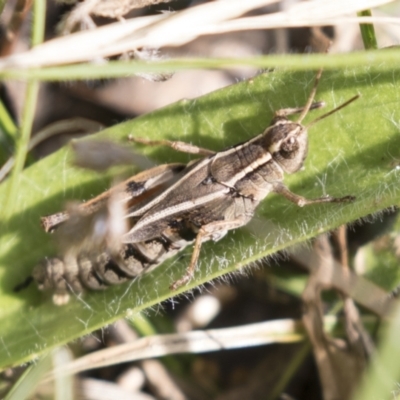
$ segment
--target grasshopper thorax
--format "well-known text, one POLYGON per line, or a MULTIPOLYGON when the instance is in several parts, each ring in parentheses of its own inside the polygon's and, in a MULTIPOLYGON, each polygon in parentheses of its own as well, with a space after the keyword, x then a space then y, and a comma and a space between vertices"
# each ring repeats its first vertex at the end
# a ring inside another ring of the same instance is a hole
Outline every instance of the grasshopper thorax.
POLYGON ((274 120, 272 124, 264 133, 264 148, 271 154, 272 158, 283 170, 285 172, 290 174, 298 171, 303 166, 308 150, 308 141, 307 130, 301 123, 293 122, 284 117, 279 117, 274 120))

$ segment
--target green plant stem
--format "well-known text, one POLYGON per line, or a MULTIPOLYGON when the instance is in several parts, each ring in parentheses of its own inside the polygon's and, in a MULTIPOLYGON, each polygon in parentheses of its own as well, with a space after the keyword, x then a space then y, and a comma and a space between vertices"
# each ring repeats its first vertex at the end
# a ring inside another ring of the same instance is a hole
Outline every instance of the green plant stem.
MULTIPOLYGON (((34 80, 28 83, 26 91, 25 104, 22 119, 22 123, 20 132, 20 136, 16 144, 15 165, 11 177, 10 189, 2 210, 2 219, 7 219, 7 215, 11 212, 11 208, 15 201, 19 186, 20 173, 24 167, 26 159, 36 106, 37 98, 39 87, 39 82, 34 80)), ((33 13, 32 36, 31 41, 33 46, 37 45, 43 41, 44 35, 46 4, 44 0, 36 0, 34 3, 33 13)))
MULTIPOLYGON (((363 41, 365 49, 368 50, 376 50, 378 47, 375 33, 374 26, 371 24, 360 24, 360 28, 363 41)), ((364 10, 356 14, 361 17, 365 16, 370 17, 372 16, 372 15, 370 10, 364 10)))
POLYGON ((11 156, 14 148, 16 135, 17 135, 18 129, 2 101, 0 101, 0 164, 2 164, 7 158, 11 156))
POLYGON ((28 150, 29 143, 32 124, 36 107, 36 103, 39 85, 39 82, 34 81, 29 83, 27 89, 25 106, 22 121, 21 134, 18 140, 15 157, 15 165, 11 176, 10 189, 3 208, 3 218, 7 220, 7 215, 12 212, 11 208, 16 198, 19 186, 19 176, 24 166, 28 150))
POLYGON ((8 140, 15 139, 18 129, 2 101, 0 101, 0 129, 7 135, 8 139, 8 140))
POLYGON ((128 320, 129 324, 138 332, 140 336, 147 336, 154 335, 158 333, 154 328, 146 316, 141 313, 137 313, 137 314, 128 320))
POLYGON ((0 71, 0 79, 17 79, 30 80, 37 79, 43 81, 59 81, 83 79, 93 79, 127 77, 140 72, 155 73, 177 71, 192 69, 224 69, 236 66, 252 66, 258 68, 285 68, 293 70, 315 70, 322 67, 326 70, 334 70, 343 68, 358 67, 378 68, 382 71, 399 69, 398 59, 399 55, 398 49, 389 49, 384 52, 377 50, 331 55, 322 54, 302 55, 270 55, 236 59, 200 58, 182 58, 150 63, 141 61, 113 61, 106 64, 93 65, 89 63, 54 67, 28 68, 3 67, 0 71))
POLYGON ((46 4, 45 0, 34 0, 33 12, 34 16, 32 27, 31 42, 32 46, 36 46, 44 41, 44 36, 45 26, 46 4))
POLYGON ((288 365, 286 369, 284 374, 277 383, 268 399, 273 400, 278 399, 282 393, 289 383, 291 379, 298 370, 301 365, 304 361, 307 356, 310 352, 311 348, 311 344, 308 341, 303 344, 299 350, 294 356, 288 365))

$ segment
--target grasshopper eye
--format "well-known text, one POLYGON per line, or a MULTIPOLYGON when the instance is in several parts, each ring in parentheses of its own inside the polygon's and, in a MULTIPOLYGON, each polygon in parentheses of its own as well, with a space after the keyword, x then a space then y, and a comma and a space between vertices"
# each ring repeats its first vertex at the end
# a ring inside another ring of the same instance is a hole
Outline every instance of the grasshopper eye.
POLYGON ((283 158, 289 159, 294 158, 295 154, 295 153, 299 148, 300 146, 298 141, 296 137, 289 137, 287 140, 282 142, 282 143, 280 152, 283 158))
POLYGON ((307 130, 303 128, 299 132, 294 135, 289 135, 281 142, 280 146, 279 151, 274 154, 273 155, 274 160, 279 164, 286 173, 293 173, 297 171, 302 167, 307 154, 308 145, 307 144, 307 130))
POLYGON ((291 159, 295 158, 296 154, 296 150, 297 151, 299 147, 298 144, 294 143, 296 144, 292 145, 289 146, 285 144, 283 144, 282 149, 280 152, 281 157, 282 157, 285 159, 291 159))

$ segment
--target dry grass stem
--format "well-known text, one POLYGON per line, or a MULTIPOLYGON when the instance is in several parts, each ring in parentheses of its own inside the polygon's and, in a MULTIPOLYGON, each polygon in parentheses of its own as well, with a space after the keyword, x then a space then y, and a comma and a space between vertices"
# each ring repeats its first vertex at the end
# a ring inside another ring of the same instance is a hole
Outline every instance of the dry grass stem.
MULTIPOLYGON (((326 25, 333 25, 350 21, 346 15, 368 8, 372 8, 386 4, 391 0, 375 0, 353 1, 339 0, 332 4, 330 0, 308 3, 300 3, 285 11, 255 17, 237 18, 251 10, 275 3, 273 0, 255 0, 244 2, 240 0, 211 2, 171 14, 166 14, 137 18, 128 20, 123 23, 118 22, 102 27, 51 40, 27 52, 0 59, 0 70, 12 67, 25 68, 66 64, 71 63, 90 61, 128 52, 140 48, 160 48, 166 46, 180 46, 204 35, 241 30, 282 28, 291 27, 326 25)), ((371 22, 372 19, 352 18, 353 22, 371 22)), ((389 21, 399 24, 400 20, 395 18, 389 21)), ((383 19, 382 23, 388 23, 388 19, 383 19)), ((375 17, 374 22, 380 22, 375 17)))

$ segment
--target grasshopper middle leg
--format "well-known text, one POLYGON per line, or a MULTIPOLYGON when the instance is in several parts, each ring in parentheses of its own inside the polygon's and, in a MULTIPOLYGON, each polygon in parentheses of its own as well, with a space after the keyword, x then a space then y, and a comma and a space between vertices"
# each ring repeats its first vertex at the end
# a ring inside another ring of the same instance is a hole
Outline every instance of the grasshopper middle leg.
POLYGON ((194 274, 200 253, 200 250, 203 242, 211 239, 218 240, 224 236, 227 231, 243 226, 246 222, 241 218, 237 218, 237 219, 225 221, 215 221, 201 227, 196 237, 195 243, 190 263, 187 269, 185 274, 179 279, 171 284, 170 289, 175 290, 184 285, 188 283, 192 278, 194 274), (217 237, 219 239, 214 239, 217 237))

